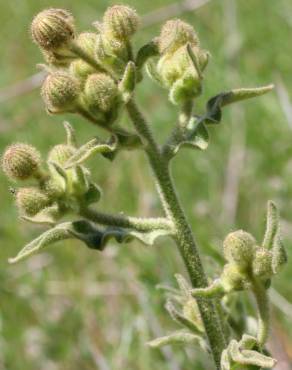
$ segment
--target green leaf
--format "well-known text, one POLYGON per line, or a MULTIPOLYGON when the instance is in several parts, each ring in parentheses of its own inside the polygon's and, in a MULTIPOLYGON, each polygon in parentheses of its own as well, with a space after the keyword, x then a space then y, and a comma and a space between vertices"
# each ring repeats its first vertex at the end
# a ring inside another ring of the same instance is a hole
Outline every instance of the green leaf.
POLYGON ((62 191, 66 191, 68 183, 68 178, 65 170, 57 163, 53 161, 49 161, 48 164, 49 171, 54 182, 59 186, 62 191))
POLYGON ((158 45, 158 38, 155 38, 140 48, 137 54, 136 61, 135 63, 138 69, 141 69, 147 61, 149 58, 160 55, 159 54, 158 45))
POLYGON ((267 93, 275 87, 272 85, 256 88, 247 88, 235 89, 227 92, 223 92, 213 97, 207 102, 206 109, 206 113, 203 117, 204 121, 210 124, 215 123, 220 123, 222 117, 222 113, 221 108, 229 104, 248 99, 255 97, 260 96, 267 93))
POLYGON ((160 348, 166 345, 185 345, 199 343, 203 341, 203 339, 199 336, 188 332, 183 330, 179 331, 177 331, 172 333, 169 335, 154 339, 146 344, 152 348, 160 348))
POLYGON ((277 274, 282 266, 287 263, 288 259, 287 253, 284 246, 278 231, 275 237, 274 243, 272 251, 272 269, 274 274, 277 274))
POLYGON ((282 265, 287 264, 288 257, 280 235, 279 213, 275 204, 270 200, 267 205, 267 213, 266 228, 263 243, 263 247, 271 249, 272 255, 272 270, 274 274, 278 273, 282 265))
POLYGON ((182 325, 190 330, 194 333, 199 334, 201 333, 201 331, 194 322, 185 317, 185 316, 176 309, 174 305, 170 299, 168 299, 166 303, 165 307, 172 319, 181 325, 182 325))
POLYGON ((196 122, 196 118, 194 116, 185 128, 179 128, 180 131, 177 132, 177 136, 174 140, 169 146, 171 150, 172 156, 176 155, 178 151, 182 148, 192 148, 202 150, 206 150, 209 144, 209 134, 207 129, 203 122, 204 121, 200 121, 196 122))
MULTIPOLYGON (((230 361, 230 364, 235 366, 228 367, 231 369, 237 369, 236 365, 241 365, 246 366, 250 365, 253 366, 257 366, 260 368, 265 368, 270 369, 274 367, 276 363, 276 360, 259 352, 255 350, 246 349, 242 348, 243 341, 239 343, 235 340, 231 340, 229 344, 227 349, 228 355, 224 354, 221 361, 224 362, 224 367, 222 366, 223 369, 228 369, 227 362, 230 361)), ((246 344, 250 345, 249 341, 245 341, 246 344)))
POLYGON ((90 204, 98 202, 100 200, 102 193, 101 189, 95 184, 90 182, 88 191, 83 195, 83 199, 85 203, 85 205, 90 205, 90 204))
POLYGON ((275 237, 277 232, 278 232, 279 226, 279 216, 278 211, 276 205, 272 201, 268 201, 267 206, 266 227, 263 243, 262 244, 264 248, 271 249, 273 246, 275 237))
POLYGON ((192 288, 185 278, 180 274, 175 274, 175 277, 179 287, 180 291, 185 298, 189 298, 191 295, 191 290, 192 288))
POLYGON ((31 255, 56 242, 67 239, 75 238, 84 242, 89 248, 97 250, 103 250, 111 239, 115 240, 119 243, 127 243, 136 239, 147 245, 152 245, 158 237, 169 234, 166 230, 156 230, 149 232, 140 232, 119 228, 112 228, 100 229, 91 223, 85 220, 78 220, 78 221, 62 223, 46 231, 27 245, 18 253, 16 257, 9 259, 9 263, 15 263, 31 255))
POLYGON ((189 57, 192 62, 194 68, 198 75, 200 79, 202 79, 202 75, 201 70, 199 65, 199 61, 197 56, 193 51, 191 44, 188 43, 187 46, 187 52, 189 57))
POLYGON ((123 149, 130 150, 131 150, 143 147, 144 144, 143 144, 142 140, 138 134, 132 133, 126 131, 120 128, 118 128, 114 130, 114 134, 115 134, 118 140, 118 145, 117 150, 123 149))
POLYGON ((63 124, 66 132, 67 144, 76 148, 77 146, 77 142, 76 138, 75 131, 71 125, 70 124, 70 123, 65 121, 63 124))
POLYGON ((35 239, 31 242, 26 245, 14 258, 9 258, 9 263, 15 263, 28 257, 38 252, 44 248, 50 245, 59 241, 72 238, 72 235, 70 231, 71 223, 67 222, 58 225, 53 228, 48 230, 35 239))
POLYGON ((99 153, 108 153, 113 152, 116 150, 117 146, 117 139, 115 135, 113 135, 108 142, 101 142, 99 138, 95 138, 91 140, 79 148, 68 160, 65 165, 65 168, 68 169, 76 166, 82 163, 94 154, 99 153))
POLYGON ((156 64, 154 60, 148 60, 146 64, 146 71, 150 78, 161 86, 164 87, 164 84, 158 72, 157 71, 156 64))
POLYGON ((126 103, 130 100, 133 94, 136 84, 136 68, 134 63, 130 61, 128 63, 121 81, 119 84, 119 89, 121 93, 123 102, 126 103))
POLYGON ((45 208, 42 210, 36 215, 32 217, 27 216, 23 215, 24 216, 20 217, 26 221, 37 224, 44 224, 51 225, 51 226, 55 225, 57 221, 61 216, 60 210, 58 205, 57 204, 53 204, 52 206, 45 208))

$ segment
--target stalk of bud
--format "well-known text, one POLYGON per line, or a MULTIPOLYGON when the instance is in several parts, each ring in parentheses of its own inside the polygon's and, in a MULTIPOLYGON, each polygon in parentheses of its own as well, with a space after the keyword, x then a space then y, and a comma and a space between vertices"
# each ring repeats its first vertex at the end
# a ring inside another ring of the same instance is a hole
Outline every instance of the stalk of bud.
POLYGON ((77 79, 66 72, 61 71, 57 71, 48 75, 44 82, 42 86, 41 94, 44 101, 46 105, 47 109, 50 113, 60 113, 64 112, 75 111, 78 97, 80 93, 80 85, 77 79))
POLYGON ((75 56, 65 55, 61 55, 52 51, 44 50, 42 50, 42 53, 46 63, 52 66, 60 68, 67 68, 70 64, 75 58, 75 56))
POLYGON ((31 27, 31 32, 34 42, 38 44, 41 48, 50 51, 55 50, 62 49, 66 48, 74 38, 75 30, 74 24, 74 20, 71 14, 67 10, 51 8, 43 11, 36 15, 32 22, 31 27))
POLYGON ((129 40, 133 34, 137 31, 140 21, 139 17, 136 11, 132 8, 128 6, 120 5, 114 5, 116 6, 109 7, 106 11, 103 18, 103 32, 110 38, 115 38, 119 40, 129 40))
MULTIPOLYGON (((79 34, 75 41, 75 48, 78 48, 80 50, 90 58, 95 59, 97 39, 98 35, 92 32, 84 32, 79 34)), ((80 58, 81 59, 76 59, 71 63, 70 67, 70 71, 79 81, 84 83, 89 74, 95 73, 97 68, 91 64, 80 58)))
POLYGON ((20 143, 10 145, 3 154, 2 163, 3 172, 4 171, 8 178, 15 180, 24 180, 40 174, 41 157, 39 152, 32 146, 26 144, 20 143))
POLYGON ((19 211, 25 215, 30 216, 34 216, 40 211, 46 207, 50 204, 50 199, 47 195, 37 188, 33 187, 29 187, 25 188, 21 188, 17 191, 16 196, 16 203, 19 211))

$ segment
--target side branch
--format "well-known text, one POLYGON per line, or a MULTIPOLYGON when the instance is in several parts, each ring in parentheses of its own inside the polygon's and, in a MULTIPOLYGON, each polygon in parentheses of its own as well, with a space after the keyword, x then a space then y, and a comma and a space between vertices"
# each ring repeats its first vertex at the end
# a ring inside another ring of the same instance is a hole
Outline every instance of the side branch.
POLYGON ((159 229, 169 230, 171 234, 173 227, 172 222, 164 218, 147 218, 133 217, 121 215, 115 215, 104 213, 94 210, 90 208, 86 208, 81 210, 80 215, 88 219, 89 220, 102 225, 113 226, 131 229, 138 231, 143 232, 151 231, 159 229))

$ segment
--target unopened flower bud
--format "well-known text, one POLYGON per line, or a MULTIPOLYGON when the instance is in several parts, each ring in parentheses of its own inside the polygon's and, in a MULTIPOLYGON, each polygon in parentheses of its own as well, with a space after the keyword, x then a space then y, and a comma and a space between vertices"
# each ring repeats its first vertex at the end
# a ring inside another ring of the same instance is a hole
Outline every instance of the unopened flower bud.
POLYGON ((97 39, 95 52, 95 56, 99 63, 102 65, 115 76, 121 77, 123 73, 130 58, 129 51, 124 42, 118 39, 116 39, 111 37, 107 38, 105 34, 100 34, 97 39))
POLYGON ((61 144, 54 146, 51 150, 48 156, 48 161, 55 162, 59 164, 60 165, 64 165, 69 158, 75 153, 76 149, 72 146, 64 144, 61 144))
POLYGON ((237 265, 230 263, 229 263, 224 266, 223 272, 220 278, 222 286, 227 293, 232 291, 236 291, 246 289, 248 288, 248 280, 244 273, 242 273, 240 269, 237 265))
MULTIPOLYGON (((167 54, 161 57, 157 65, 157 70, 160 75, 165 87, 170 87, 178 80, 184 77, 188 73, 193 76, 195 81, 199 82, 200 78, 193 64, 187 51, 187 46, 183 46, 178 49, 172 54, 167 54)), ((200 55, 200 49, 194 47, 193 51, 196 55, 200 55)), ((193 89, 193 85, 189 89, 193 89)))
POLYGON ((56 200, 62 197, 64 193, 65 190, 63 184, 59 182, 61 181, 56 181, 53 177, 49 177, 46 181, 41 184, 41 189, 50 199, 55 200, 56 200))
POLYGON ((96 71, 93 67, 81 59, 77 59, 71 63, 70 66, 70 71, 72 75, 79 79, 80 82, 85 82, 85 81, 89 75, 95 73, 96 71))
POLYGON ((24 180, 29 178, 35 175, 39 172, 40 168, 41 160, 40 153, 32 146, 25 144, 21 143, 17 143, 12 145, 8 147, 4 153, 2 160, 2 166, 3 170, 8 177, 12 179, 19 180, 24 180))
POLYGON ((61 71, 57 71, 48 75, 43 84, 41 92, 42 97, 45 103, 47 108, 50 113, 56 113, 68 111, 74 111, 76 107, 76 102, 80 92, 80 86, 79 81, 68 73, 61 71))
POLYGON ((255 256, 253 260, 252 267, 253 274, 258 277, 265 280, 270 278, 273 274, 272 265, 272 252, 264 248, 258 248, 255 254, 255 256))
POLYGON ((50 200, 47 195, 37 188, 33 187, 29 187, 25 188, 21 188, 17 191, 16 196, 16 203, 21 213, 29 216, 33 216, 46 207, 50 204, 50 200))
POLYGON ((54 50, 65 47, 71 42, 74 37, 75 30, 74 25, 74 20, 70 13, 67 10, 51 8, 43 11, 36 15, 32 22, 31 27, 31 31, 33 40, 42 48, 46 50, 54 50))
POLYGON ((114 106, 117 102, 118 92, 118 88, 115 82, 109 75, 102 73, 97 73, 89 76, 86 82, 84 92, 85 101, 90 109, 97 109, 106 112, 110 111, 114 106))
POLYGON ((199 41, 197 36, 192 26, 186 23, 179 19, 174 19, 166 22, 162 28, 158 41, 159 50, 161 54, 168 53, 172 53, 182 46, 189 43, 193 46, 198 45, 199 41))
POLYGON ((225 239, 223 244, 224 250, 224 255, 227 261, 236 263, 240 268, 246 268, 251 262, 253 258, 256 247, 256 241, 252 235, 242 230, 238 230, 227 235, 226 239, 225 239))
POLYGON ((132 8, 128 6, 120 5, 115 5, 108 8, 105 13, 103 19, 103 31, 108 37, 112 37, 123 40, 127 40, 137 31, 139 24, 140 20, 138 15, 136 11, 132 8))
POLYGON ((94 57, 95 53, 97 39, 98 35, 92 32, 84 32, 79 34, 75 41, 76 45, 81 48, 84 52, 92 57, 94 57))

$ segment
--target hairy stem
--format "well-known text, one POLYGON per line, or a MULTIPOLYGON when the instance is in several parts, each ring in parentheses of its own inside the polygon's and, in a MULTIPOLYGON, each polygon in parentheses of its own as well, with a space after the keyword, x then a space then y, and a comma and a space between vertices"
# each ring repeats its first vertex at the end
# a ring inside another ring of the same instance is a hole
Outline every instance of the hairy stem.
POLYGON ((185 102, 185 104, 181 107, 177 123, 171 132, 165 144, 162 149, 162 153, 166 161, 167 160, 168 161, 173 157, 174 153, 174 148, 180 143, 183 138, 185 129, 191 117, 193 109, 193 101, 190 100, 185 102))
MULTIPOLYGON (((160 197, 167 217, 173 222, 175 229, 174 239, 187 268, 193 287, 198 288, 207 286, 207 281, 192 232, 178 199, 169 169, 168 164, 163 155, 160 148, 156 142, 147 123, 132 99, 127 105, 127 111, 138 133, 144 138, 147 143, 145 150, 155 177, 158 191, 160 197)), ((225 346, 225 341, 221 323, 213 301, 200 298, 197 301, 212 353, 217 369, 220 369, 220 364, 221 354, 225 346)))
POLYGON ((172 230, 172 223, 165 218, 143 218, 133 217, 121 215, 115 215, 99 212, 90 208, 86 208, 81 210, 80 215, 96 223, 104 225, 133 229, 137 231, 144 232, 151 231, 155 229, 159 229, 172 230))
POLYGON ((254 279, 253 281, 253 285, 252 289, 257 303, 258 311, 258 320, 257 339, 260 346, 263 347, 267 340, 269 332, 269 302, 268 295, 267 291, 262 283, 254 279))
POLYGON ((70 45, 70 49, 75 55, 79 57, 90 65, 98 71, 101 72, 107 72, 102 65, 95 60, 95 58, 94 58, 81 48, 77 43, 73 41, 70 45))

